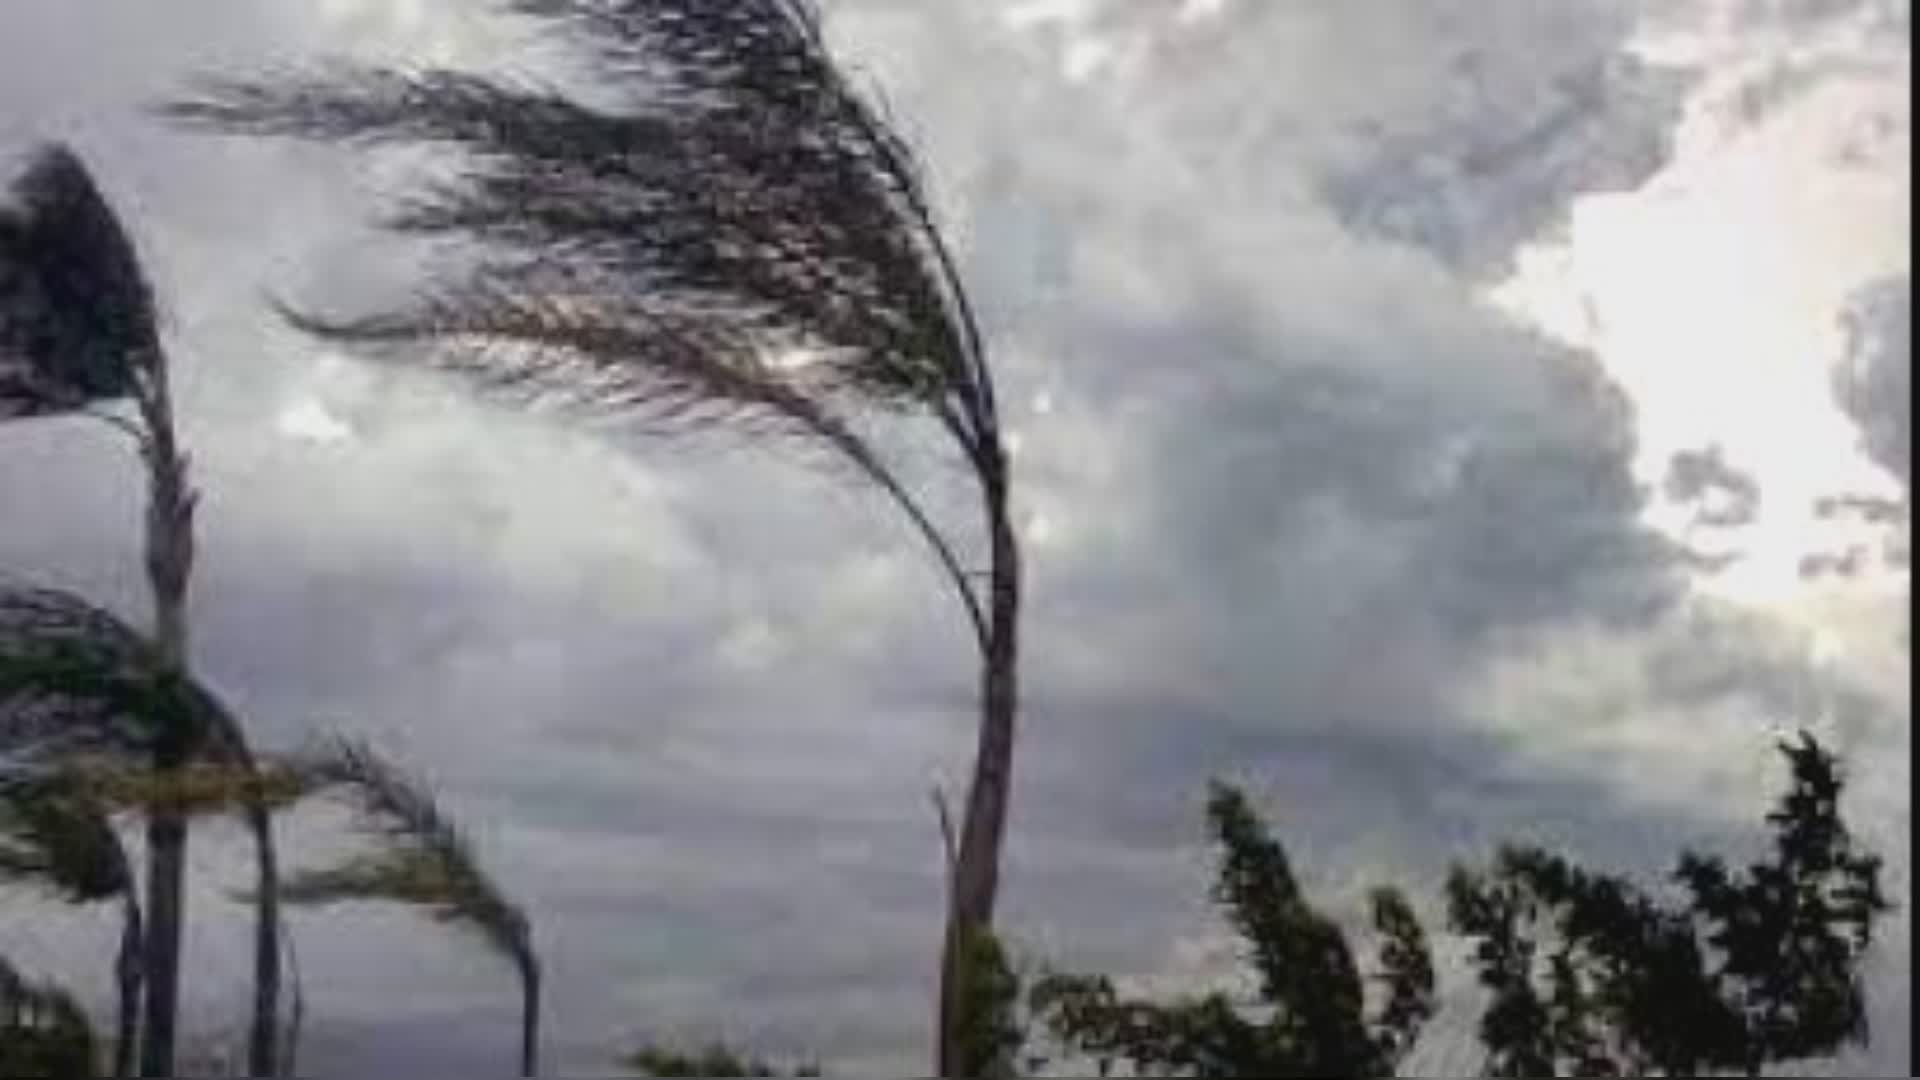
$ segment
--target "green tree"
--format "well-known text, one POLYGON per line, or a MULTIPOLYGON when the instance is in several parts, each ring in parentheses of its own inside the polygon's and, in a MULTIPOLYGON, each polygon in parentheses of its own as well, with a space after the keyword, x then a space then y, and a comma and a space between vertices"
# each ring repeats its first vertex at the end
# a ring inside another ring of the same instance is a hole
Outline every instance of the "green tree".
MULTIPOLYGON (((132 241, 77 154, 55 144, 38 150, 11 188, 15 207, 0 213, 0 419, 86 412, 106 400, 132 397, 138 422, 104 417, 135 438, 148 474, 145 563, 153 605, 152 662, 162 670, 184 676, 188 666, 187 592, 194 559, 194 510, 197 498, 188 478, 188 461, 176 434, 167 356, 162 345, 152 295, 132 241)), ((160 810, 147 819, 148 863, 141 1069, 148 1076, 172 1075, 177 1018, 188 823, 170 812, 160 810)), ((255 1076, 272 1075, 279 974, 278 932, 275 890, 262 887, 257 914, 255 1001, 249 1058, 255 1076)), ((165 733, 151 742, 151 768, 162 773, 183 768, 196 752, 180 733, 165 733)), ((262 873, 271 876, 271 821, 257 821, 262 873)))
POLYGON ((356 318, 291 317, 297 325, 332 340, 384 351, 410 345, 495 389, 535 387, 674 429, 720 425, 834 455, 888 496, 928 544, 965 609, 981 653, 981 715, 943 946, 937 1070, 940 1076, 977 1075, 977 1064, 958 1060, 951 1022, 955 961, 968 935, 992 927, 1015 744, 1017 629, 1022 577, 1001 419, 979 329, 910 150, 829 55, 813 5, 802 0, 506 0, 501 5, 576 44, 612 95, 593 105, 536 83, 447 70, 340 69, 326 76, 212 81, 162 112, 195 129, 365 144, 429 145, 457 150, 450 175, 419 189, 388 224, 403 233, 461 240, 472 259, 435 276, 406 307, 356 318), (985 573, 971 571, 861 423, 882 414, 920 417, 944 434, 979 489, 985 573))
MULTIPOLYGON (((277 868, 269 821, 276 806, 297 794, 286 777, 261 767, 250 752, 237 717, 208 688, 165 662, 156 644, 112 614, 68 592, 0 581, 0 753, 19 777, 58 775, 77 781, 82 792, 106 813, 133 809, 150 821, 160 816, 185 822, 195 813, 237 811, 253 836, 257 877, 276 897, 270 922, 277 934, 277 868), (158 744, 174 740, 186 748, 182 763, 165 771, 151 768, 158 744)), ((152 949, 143 949, 138 983, 146 990, 152 973, 152 949)), ((142 1025, 142 1058, 151 1044, 142 1025)), ((143 1059, 140 1072, 152 1075, 143 1059)))
POLYGON ((345 902, 394 902, 422 909, 434 920, 467 930, 512 965, 522 987, 520 1062, 522 1076, 537 1075, 542 968, 527 917, 482 868, 462 832, 424 786, 359 742, 342 738, 296 758, 293 765, 314 788, 346 793, 355 808, 361 829, 376 838, 376 848, 325 867, 295 870, 280 884, 286 904, 321 905, 345 902))
POLYGON ((1424 933, 1407 900, 1389 887, 1372 893, 1373 920, 1382 943, 1376 980, 1385 987, 1369 1011, 1365 983, 1341 927, 1308 905, 1285 853, 1236 788, 1215 783, 1207 812, 1223 857, 1213 895, 1248 946, 1259 986, 1257 1001, 1242 1005, 1221 991, 1164 1003, 1122 998, 1106 976, 1051 976, 1036 983, 1030 996, 1035 1014, 1069 1050, 1095 1057, 1106 1071, 1115 1062, 1128 1064, 1137 1074, 1208 1077, 1350 1077, 1391 1075, 1433 1010, 1434 974, 1424 933))
POLYGON ((140 996, 142 921, 134 871, 108 811, 75 776, 62 772, 28 772, 0 775, 0 880, 34 887, 70 904, 88 904, 117 901, 122 909, 122 933, 114 971, 118 994, 112 1060, 114 1077, 131 1076, 140 996))
POLYGON ((1831 755, 1806 735, 1780 746, 1792 769, 1789 789, 1766 819, 1773 832, 1772 857, 1737 873, 1717 857, 1684 852, 1672 877, 1685 893, 1684 903, 1664 903, 1625 878, 1589 872, 1537 847, 1505 847, 1486 870, 1457 869, 1448 884, 1451 919, 1457 930, 1475 939, 1478 977, 1492 995, 1480 1029, 1489 1076, 1677 1076, 1732 1072, 1757 1077, 1766 1066, 1826 1055, 1868 1038, 1862 966, 1877 919, 1891 907, 1881 890, 1879 857, 1859 851, 1838 809, 1844 779, 1831 755))
POLYGON ((0 956, 0 1077, 58 1080, 95 1075, 99 1062, 96 1037, 86 1014, 70 994, 55 984, 29 980, 4 958, 0 956))

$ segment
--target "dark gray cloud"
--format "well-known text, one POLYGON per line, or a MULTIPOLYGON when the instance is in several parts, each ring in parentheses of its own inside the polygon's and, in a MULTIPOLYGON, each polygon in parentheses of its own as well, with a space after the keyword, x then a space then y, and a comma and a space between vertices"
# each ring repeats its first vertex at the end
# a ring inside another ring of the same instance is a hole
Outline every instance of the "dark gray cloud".
POLYGON ((1696 524, 1718 527, 1744 525, 1753 520, 1761 504, 1761 488, 1754 477, 1726 460, 1723 449, 1716 445, 1685 451, 1672 455, 1661 491, 1668 501, 1695 505, 1693 520, 1696 524))
POLYGON ((1910 486, 1911 474, 1911 280, 1904 275, 1870 284, 1858 291, 1845 314, 1848 350, 1833 376, 1834 391, 1841 405, 1861 427, 1863 446, 1872 458, 1910 486))
MULTIPOLYGON (((1686 596, 1683 555, 1638 523, 1631 409, 1593 361, 1504 322, 1476 298, 1478 280, 1585 190, 1628 186, 1659 163, 1678 84, 1624 56, 1631 23, 1618 4, 1461 3, 1395 10, 1235 4, 1214 20, 1175 21, 1172 5, 1105 4, 1087 24, 1014 30, 996 5, 837 3, 831 30, 888 95, 925 155, 990 324, 1019 441, 1020 504, 1032 527, 1028 692, 1007 900, 1009 928, 1059 961, 1148 974, 1178 965, 1160 927, 1206 927, 1198 797, 1210 774, 1247 778, 1336 897, 1379 875, 1431 884, 1446 857, 1526 829, 1627 867, 1664 863, 1677 835, 1725 840, 1760 812, 1752 784, 1770 720, 1824 711, 1853 749, 1888 745, 1887 695, 1816 663, 1805 640, 1686 596), (1090 34, 1123 58, 1074 83, 1060 65, 1090 34)), ((973 669, 957 612, 887 507, 824 468, 798 468, 728 444, 605 439, 475 405, 456 389, 331 358, 271 327, 256 301, 263 288, 350 305, 405 277, 361 225, 408 163, 353 161, 315 149, 183 139, 148 126, 133 110, 196 69, 336 52, 499 58, 499 35, 462 7, 420 3, 220 3, 186 16, 120 0, 0 6, 0 80, 0 134, 75 137, 133 223, 165 292, 207 510, 195 615, 200 662, 275 745, 342 725, 425 767, 489 860, 536 913, 550 960, 555 1064, 569 1074, 598 1071, 635 1032, 743 1036, 770 1051, 817 1052, 853 1073, 917 1068, 925 1040, 941 881, 929 785, 958 786, 968 757, 973 669), (287 438, 277 419, 299 402, 317 403, 354 432, 335 444, 287 438)), ((388 913, 301 917, 313 1071, 479 1075, 510 1060, 511 979, 434 928, 388 913)), ((0 431, 0 563, 138 609, 135 479, 104 431, 57 423, 0 431)), ((216 891, 243 873, 230 841, 214 833, 198 850, 195 1030, 220 1031, 244 1001, 242 922, 216 891)), ((915 473, 947 488, 941 513, 965 523, 966 493, 933 450, 903 431, 915 473)), ((1881 829, 1905 829, 1881 769, 1869 773, 1881 829)))

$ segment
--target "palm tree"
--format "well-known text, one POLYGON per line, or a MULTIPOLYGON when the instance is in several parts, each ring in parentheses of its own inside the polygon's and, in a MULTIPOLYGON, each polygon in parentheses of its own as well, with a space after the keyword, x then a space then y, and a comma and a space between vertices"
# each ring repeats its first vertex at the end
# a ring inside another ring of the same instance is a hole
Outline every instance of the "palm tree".
POLYGON ((982 656, 981 712, 974 765, 958 842, 942 958, 939 1075, 975 1074, 952 1046, 953 962, 966 938, 992 927, 1009 796, 1016 720, 1017 622, 1022 576, 1001 422, 980 331, 910 150, 829 55, 814 7, 804 0, 503 0, 503 6, 572 41, 626 99, 592 106, 541 85, 456 71, 348 67, 323 76, 209 81, 161 113, 193 129, 360 144, 432 144, 463 151, 455 177, 420 189, 388 223, 399 232, 467 241, 475 260, 434 277, 410 303, 385 312, 341 319, 286 311, 295 324, 325 338, 383 352, 409 345, 496 390, 542 390, 674 430, 721 425, 813 446, 849 464, 894 502, 932 551, 965 610, 982 656), (937 424, 977 483, 985 541, 985 575, 971 571, 887 458, 856 425, 877 413, 915 416, 937 424))
POLYGON ((132 865, 106 810, 71 774, 31 772, 0 778, 0 879, 37 887, 68 903, 82 904, 119 900, 122 912, 122 934, 115 968, 118 994, 113 1051, 113 1076, 130 1077, 140 995, 142 920, 132 865))
POLYGON ((520 907, 511 902, 479 863, 462 831, 438 805, 426 786, 382 758, 362 742, 338 737, 317 749, 292 759, 305 787, 346 792, 356 810, 360 828, 377 839, 376 849, 351 856, 333 865, 294 871, 281 884, 283 902, 298 905, 323 905, 344 902, 394 902, 423 908, 433 920, 465 929, 510 963, 520 980, 522 992, 520 1075, 531 1077, 537 1073, 542 970, 528 918, 520 907))
MULTIPOLYGON (((165 664, 157 644, 108 612, 64 591, 0 581, 0 754, 23 775, 64 775, 106 815, 125 808, 186 821, 194 814, 238 808, 252 836, 260 888, 275 895, 255 908, 270 913, 263 921, 278 934, 278 872, 270 818, 277 806, 302 793, 296 776, 262 767, 251 754, 236 716, 207 687, 165 664), (187 746, 190 756, 178 767, 160 773, 150 769, 156 747, 170 740, 187 746)), ((144 991, 152 977, 151 950, 144 948, 138 980, 144 991)), ((142 1058, 150 1043, 142 1030, 142 1058)), ((277 981, 278 957, 269 969, 277 981)), ((141 1073, 153 1074, 143 1059, 141 1073)))
MULTIPOLYGON (((188 462, 176 436, 166 355, 161 345, 152 294, 128 235, 80 159, 64 146, 52 145, 38 151, 12 187, 18 209, 0 214, 0 418, 83 412, 108 399, 132 397, 139 423, 103 416, 135 438, 148 471, 145 562, 153 603, 152 657, 163 671, 184 673, 188 665, 187 591, 194 555, 194 510, 197 497, 188 480, 188 462)), ((147 937, 141 1072, 150 1076, 171 1075, 177 1016, 187 821, 171 811, 157 810, 148 817, 147 937)), ((272 1076, 279 975, 278 934, 275 892, 262 884, 257 913, 255 1003, 249 1054, 252 1075, 272 1076)), ((159 773, 179 770, 194 756, 195 748, 176 734, 153 742, 151 765, 159 773)), ((271 871, 271 822, 256 822, 262 872, 271 871)))

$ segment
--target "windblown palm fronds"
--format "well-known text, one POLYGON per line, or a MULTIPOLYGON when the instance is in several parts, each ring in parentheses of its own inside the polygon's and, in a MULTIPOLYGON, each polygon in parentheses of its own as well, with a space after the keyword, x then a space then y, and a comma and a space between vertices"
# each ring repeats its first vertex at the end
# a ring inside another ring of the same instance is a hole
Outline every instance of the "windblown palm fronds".
MULTIPOLYGON (((106 414, 94 414, 135 437, 148 476, 145 561, 154 609, 153 645, 162 667, 183 673, 187 666, 187 589, 194 558, 194 492, 189 484, 187 459, 175 431, 166 357, 159 341, 155 304, 130 237, 78 156, 62 145, 38 149, 12 187, 13 206, 0 209, 0 420, 84 411, 106 399, 131 396, 138 409, 137 423, 106 414)), ((180 941, 183 928, 186 822, 158 807, 148 817, 148 953, 141 1072, 171 1076, 178 1003, 180 941)), ((248 1058, 255 1076, 273 1073, 274 1016, 278 991, 278 949, 271 890, 266 890, 258 914, 255 1013, 248 1058)), ((180 732, 155 741, 151 766, 162 773, 182 764, 171 751, 191 738, 180 732)), ((44 717, 49 702, 25 708, 44 717)))
POLYGON ((428 145, 453 151, 448 178, 420 186, 387 221, 395 231, 443 241, 461 254, 403 305, 345 317, 287 311, 300 328, 383 354, 405 345, 493 390, 614 410, 656 430, 724 426, 768 438, 790 436, 850 464, 896 503, 933 552, 963 606, 982 653, 981 725, 974 772, 960 829, 942 967, 939 1075, 973 1075, 952 1044, 953 966, 969 933, 991 930, 1010 789, 1014 739, 1020 559, 1010 506, 1010 476, 990 370, 976 320, 909 149, 832 59, 815 8, 805 0, 501 0, 501 6, 577 47, 601 85, 622 91, 595 105, 542 82, 461 72, 344 66, 300 77, 207 80, 161 113, 191 129, 307 138, 357 146, 428 145), (872 413, 911 414, 936 423, 975 478, 981 500, 984 574, 973 571, 860 426, 872 413))
POLYGON ((346 902, 394 902, 420 908, 432 919, 469 931, 514 967, 523 991, 521 1063, 523 1075, 532 1076, 536 1071, 541 969, 527 917, 484 871, 461 830, 442 810, 428 789, 357 741, 340 738, 300 758, 300 767, 315 785, 345 792, 355 809, 359 827, 375 839, 377 849, 349 857, 332 866, 295 871, 282 881, 282 899, 290 904, 319 905, 346 902))
POLYGON ((89 1019, 72 995, 58 985, 26 979, 6 958, 0 956, 0 1074, 9 1077, 78 1077, 95 1075, 98 1065, 97 1041, 89 1019))
POLYGON ((133 867, 106 807, 72 776, 62 771, 26 769, 0 775, 0 883, 13 882, 43 890, 68 903, 85 904, 118 900, 122 913, 121 941, 115 967, 118 996, 113 1060, 114 1076, 130 1076, 141 984, 140 952, 145 934, 133 867))
POLYGON ((130 240, 79 158, 62 145, 39 149, 12 185, 12 207, 0 207, 0 418, 76 410, 98 400, 132 395, 138 373, 157 362, 154 307, 130 240))
POLYGON ((239 813, 253 837, 264 911, 258 931, 273 935, 275 981, 279 943, 277 872, 271 811, 304 792, 300 774, 256 763, 237 716, 207 687, 169 663, 153 641, 110 612, 66 591, 0 580, 0 760, 13 770, 11 783, 56 776, 104 815, 120 808, 185 815, 230 811, 239 813), (160 773, 146 763, 163 748, 181 760, 178 766, 160 773))

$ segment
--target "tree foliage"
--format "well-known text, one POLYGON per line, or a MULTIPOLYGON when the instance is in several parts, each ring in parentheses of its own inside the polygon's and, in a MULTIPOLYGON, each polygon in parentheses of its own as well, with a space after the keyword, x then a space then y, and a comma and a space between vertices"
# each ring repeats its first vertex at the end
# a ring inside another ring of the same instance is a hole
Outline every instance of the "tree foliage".
POLYGON ((1891 908, 1879 885, 1880 858, 1859 850, 1838 809, 1843 779, 1831 754, 1806 735, 1780 746, 1791 767, 1791 785, 1767 819, 1773 833, 1772 858, 1735 872, 1719 857, 1685 852, 1672 876, 1686 894, 1681 902, 1665 903, 1624 878, 1585 871, 1560 856, 1531 847, 1507 847, 1486 870, 1456 870, 1447 887, 1454 928, 1476 939, 1474 959, 1480 981, 1492 996, 1479 1028, 1491 1076, 1699 1075, 1716 1071, 1757 1075, 1764 1066, 1826 1055, 1868 1038, 1861 967, 1878 917, 1891 908))
MULTIPOLYGON (((23 796, 65 792, 67 801, 28 810, 41 815, 84 807, 99 818, 84 827, 98 844, 112 837, 111 814, 124 810, 181 815, 237 813, 252 834, 262 882, 277 897, 271 812, 301 792, 301 777, 257 763, 237 717, 211 689, 170 662, 153 639, 106 610, 70 592, 0 580, 0 755, 23 796), (180 761, 174 769, 156 770, 149 763, 163 755, 180 761)), ((123 1013, 148 983, 148 963, 134 964, 123 949, 148 944, 150 934, 130 888, 120 975, 123 1013)), ((262 919, 278 949, 277 916, 262 919)), ((270 1030, 274 1009, 262 1003, 262 1025, 270 1030)), ((122 1017, 121 1046, 125 1045, 127 1017, 122 1017)))
POLYGON ((602 80, 605 103, 589 103, 535 79, 361 66, 267 79, 213 79, 160 111, 188 128, 361 145, 426 145, 456 151, 441 181, 421 185, 387 222, 396 231, 445 241, 460 254, 401 306, 341 317, 286 310, 294 324, 325 338, 380 351, 410 345, 491 389, 606 408, 669 431, 721 425, 756 436, 795 439, 854 469, 897 504, 934 553, 966 612, 982 653, 981 727, 943 938, 936 1070, 975 1076, 977 1064, 958 1057, 955 996, 965 941, 992 926, 1011 785, 1017 700, 1017 624, 1023 574, 1010 505, 1010 467, 980 331, 910 150, 833 59, 810 0, 503 0, 502 5, 570 44, 602 80), (980 495, 986 574, 971 571, 863 426, 873 413, 933 420, 974 477, 980 495))
POLYGON ((0 956, 0 1076, 54 1080, 95 1075, 99 1066, 98 1043, 86 1014, 71 994, 56 984, 31 980, 0 956))
POLYGON ((73 411, 92 403, 135 394, 138 378, 159 361, 153 300, 130 239, 78 156, 64 146, 52 145, 38 149, 11 187, 11 207, 0 206, 0 419, 73 411))
POLYGON ((1376 980, 1385 988, 1370 1007, 1365 983, 1342 928, 1306 902, 1283 846, 1273 838, 1238 789, 1216 783, 1207 810, 1222 857, 1213 895, 1248 946, 1259 987, 1257 1000, 1242 1006, 1223 991, 1161 1003, 1123 997, 1106 976, 1050 976, 1034 986, 1034 1009, 1066 1047, 1109 1064, 1121 1061, 1140 1074, 1209 1077, 1254 1076, 1377 1076, 1391 1073, 1433 1011, 1434 974, 1424 933, 1408 902, 1390 888, 1372 894, 1373 919, 1382 943, 1376 980))
POLYGON ((320 748, 298 756, 291 765, 314 788, 345 792, 355 809, 359 827, 376 840, 374 850, 350 855, 333 865, 292 871, 280 884, 282 901, 302 906, 347 902, 396 902, 423 910, 431 919, 469 931, 514 967, 523 991, 522 1070, 529 1077, 536 1070, 541 966, 528 918, 484 870, 461 829, 440 807, 428 788, 355 739, 336 738, 320 748))

